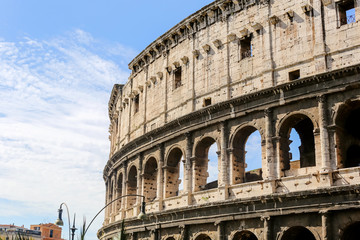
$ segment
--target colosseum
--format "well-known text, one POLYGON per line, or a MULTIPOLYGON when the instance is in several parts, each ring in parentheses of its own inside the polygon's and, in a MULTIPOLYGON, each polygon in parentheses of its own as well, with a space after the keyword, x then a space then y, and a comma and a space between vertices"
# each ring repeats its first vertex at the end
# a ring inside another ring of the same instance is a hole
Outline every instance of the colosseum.
POLYGON ((117 84, 112 89, 109 106, 111 150, 103 173, 106 186, 106 200, 105 221, 97 236, 102 240, 116 238, 123 229, 124 219, 126 239, 168 240, 360 240, 360 0, 216 0, 185 19, 154 41, 128 64, 132 74, 125 85, 117 84), (258 165, 248 156, 246 147, 251 135, 257 133, 260 141, 255 150, 259 154, 258 165), (299 135, 298 156, 290 151, 292 131, 299 135), (145 199, 146 219, 137 219, 145 199), (215 148, 215 160, 210 158, 210 148, 215 148))

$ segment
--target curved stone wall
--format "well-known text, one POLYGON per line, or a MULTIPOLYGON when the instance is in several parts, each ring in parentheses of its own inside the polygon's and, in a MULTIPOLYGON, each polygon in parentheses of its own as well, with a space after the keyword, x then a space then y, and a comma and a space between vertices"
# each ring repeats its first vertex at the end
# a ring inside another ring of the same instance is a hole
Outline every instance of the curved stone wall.
POLYGON ((100 239, 109 239, 120 231, 122 219, 126 219, 126 231, 132 239, 291 239, 295 236, 301 239, 324 239, 328 236, 337 236, 342 239, 352 239, 360 221, 358 206, 360 159, 360 26, 356 19, 360 14, 360 0, 350 1, 314 0, 310 1, 218 0, 190 16, 155 41, 129 64, 132 73, 126 85, 114 85, 109 104, 111 150, 109 159, 103 172, 106 185, 106 204, 126 194, 145 195, 147 219, 143 222, 135 218, 140 211, 141 198, 125 197, 113 202, 106 210, 104 226, 99 232, 100 239), (247 170, 249 160, 244 149, 249 137, 255 131, 261 138, 258 148, 261 168, 247 170), (290 133, 294 129, 300 137, 299 159, 293 159, 290 150, 290 133), (209 147, 216 146, 218 174, 209 171, 209 147))

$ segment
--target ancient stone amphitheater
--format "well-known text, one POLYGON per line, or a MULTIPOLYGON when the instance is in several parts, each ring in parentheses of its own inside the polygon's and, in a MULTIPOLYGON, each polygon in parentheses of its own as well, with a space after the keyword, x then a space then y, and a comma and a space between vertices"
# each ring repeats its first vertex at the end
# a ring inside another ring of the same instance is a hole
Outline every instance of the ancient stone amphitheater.
POLYGON ((321 240, 360 240, 360 0, 217 0, 182 21, 152 43, 129 64, 132 72, 126 85, 115 84, 109 103, 111 152, 103 173, 106 185, 106 203, 113 202, 106 209, 104 224, 97 235, 102 240, 118 237, 124 218, 127 239, 176 240, 321 240), (261 139, 258 149, 261 168, 250 169, 245 147, 252 132, 258 132, 261 139), (299 157, 294 160, 290 150, 290 132, 294 129, 300 138, 299 157), (209 171, 209 147, 216 144, 218 171, 209 171), (119 197, 134 194, 145 196, 147 217, 144 221, 136 218, 140 210, 142 197, 119 197), (211 176, 217 181, 209 181, 211 176))

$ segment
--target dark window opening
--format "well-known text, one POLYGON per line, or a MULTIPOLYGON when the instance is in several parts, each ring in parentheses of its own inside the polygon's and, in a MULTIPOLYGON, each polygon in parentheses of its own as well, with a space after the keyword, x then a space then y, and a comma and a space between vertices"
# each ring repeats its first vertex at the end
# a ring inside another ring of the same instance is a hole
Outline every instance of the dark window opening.
POLYGON ((360 222, 356 222, 345 228, 342 238, 340 239, 342 240, 358 240, 360 235, 360 222))
POLYGON ((239 232, 235 234, 233 240, 258 240, 258 239, 252 232, 248 231, 241 231, 243 232, 239 232))
POLYGON ((289 72, 289 79, 290 81, 299 79, 300 77, 300 70, 294 70, 296 71, 289 72))
MULTIPOLYGON (((298 169, 299 168, 311 167, 316 166, 315 157, 315 150, 314 127, 312 121, 307 117, 303 115, 299 114, 290 117, 285 121, 281 127, 280 132, 280 149, 281 167, 282 171, 298 169), (301 143, 298 143, 299 159, 292 160, 292 155, 290 151, 290 145, 292 141, 290 139, 290 134, 293 128, 296 132, 301 143)), ((284 172, 285 176, 291 176, 292 172, 284 172)))
POLYGON ((252 57, 253 55, 251 41, 252 37, 251 35, 249 36, 244 38, 240 40, 241 56, 241 59, 252 57))
POLYGON ((316 239, 312 233, 311 231, 304 227, 300 226, 294 226, 285 231, 285 232, 281 240, 305 240, 303 239, 310 240, 316 240, 316 239))
POLYGON ((204 107, 208 106, 212 104, 211 102, 211 98, 204 98, 204 102, 203 105, 204 107))
POLYGON ((355 13, 355 9, 354 0, 346 0, 338 3, 338 14, 339 18, 340 26, 343 25, 352 23, 356 21, 355 13))
POLYGON ((174 70, 175 84, 175 89, 181 86, 182 84, 181 80, 182 76, 182 72, 181 67, 179 67, 174 70))
POLYGON ((50 238, 54 237, 53 236, 53 230, 50 230, 50 238))
POLYGON ((134 101, 134 114, 138 112, 139 110, 139 94, 135 96, 134 101))

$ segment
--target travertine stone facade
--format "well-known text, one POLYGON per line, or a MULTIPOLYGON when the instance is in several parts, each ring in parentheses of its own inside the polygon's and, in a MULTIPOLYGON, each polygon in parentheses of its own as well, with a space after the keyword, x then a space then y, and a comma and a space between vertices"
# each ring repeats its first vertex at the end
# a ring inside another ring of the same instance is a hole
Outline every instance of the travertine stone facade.
POLYGON ((110 158, 105 167, 106 203, 114 202, 108 206, 103 227, 99 232, 100 239, 109 239, 119 233, 122 219, 126 220, 126 236, 131 239, 176 240, 181 239, 198 240, 279 239, 354 240, 359 236, 360 222, 359 200, 360 162, 360 0, 217 0, 185 19, 151 44, 128 65, 132 72, 126 85, 114 85, 109 104, 111 150, 110 158), (261 168, 246 172, 247 160, 245 146, 249 136, 256 131, 260 133, 261 168), (217 147, 218 167, 217 181, 209 182, 209 149, 214 143, 217 147), (299 159, 292 159, 289 136, 292 128, 298 133, 301 142, 299 159), (140 210, 141 197, 116 198, 131 194, 145 195, 147 219, 143 221, 135 219, 140 210))

